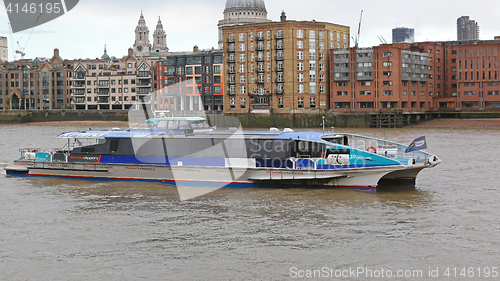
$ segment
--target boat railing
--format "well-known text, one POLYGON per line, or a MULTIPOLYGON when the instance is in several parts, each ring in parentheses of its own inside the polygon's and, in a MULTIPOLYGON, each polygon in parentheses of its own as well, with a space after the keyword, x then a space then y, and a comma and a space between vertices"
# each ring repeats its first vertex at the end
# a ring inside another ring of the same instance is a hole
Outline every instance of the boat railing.
POLYGON ((25 161, 52 161, 52 156, 56 150, 57 149, 50 150, 46 149, 34 148, 23 148, 25 149, 20 149, 20 151, 21 159, 25 161))

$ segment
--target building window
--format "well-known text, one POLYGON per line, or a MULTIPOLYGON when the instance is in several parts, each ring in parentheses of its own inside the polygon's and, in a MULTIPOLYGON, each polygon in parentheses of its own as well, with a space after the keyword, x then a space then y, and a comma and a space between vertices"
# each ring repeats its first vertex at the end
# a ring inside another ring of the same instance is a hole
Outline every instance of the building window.
POLYGON ((360 91, 360 95, 364 96, 371 95, 371 91, 360 91))
POLYGON ((346 91, 337 91, 337 96, 347 96, 348 94, 348 92, 346 91))
POLYGON ((303 41, 299 41, 301 40, 297 41, 297 49, 303 49, 303 41))
POLYGON ((384 52, 383 55, 383 57, 392 57, 392 52, 384 52))
POLYGON ((297 30, 297 38, 303 38, 303 35, 304 31, 302 30, 297 30))
POLYGON ((311 97, 310 100, 310 108, 315 108, 316 106, 316 97, 311 97))
POLYGON ((362 109, 365 108, 374 108, 374 103, 372 102, 358 102, 358 108, 362 109))
MULTIPOLYGON (((304 74, 302 73, 298 73, 297 76, 297 81, 300 83, 304 82, 304 74)), ((278 81, 279 83, 279 80, 278 81)))
POLYGON ((245 86, 241 86, 240 89, 240 94, 245 94, 245 86))
POLYGON ((298 100, 298 106, 299 108, 303 108, 304 106, 304 99, 303 97, 299 97, 298 100))
POLYGON ((279 108, 283 108, 283 97, 279 97, 278 100, 278 106, 279 108))
POLYGON ((300 84, 297 86, 297 92, 300 93, 304 93, 304 85, 300 84))
POLYGON ((297 59, 299 60, 303 60, 304 58, 304 52, 302 51, 298 51, 297 54, 297 59))

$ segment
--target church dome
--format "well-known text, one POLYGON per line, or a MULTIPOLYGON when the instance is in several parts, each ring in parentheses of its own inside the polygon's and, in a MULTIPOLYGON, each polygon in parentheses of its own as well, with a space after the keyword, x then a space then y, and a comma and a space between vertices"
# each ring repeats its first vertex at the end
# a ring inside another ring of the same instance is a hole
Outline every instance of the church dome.
POLYGON ((227 0, 224 13, 225 12, 242 11, 256 11, 268 13, 267 12, 265 5, 264 0, 227 0))

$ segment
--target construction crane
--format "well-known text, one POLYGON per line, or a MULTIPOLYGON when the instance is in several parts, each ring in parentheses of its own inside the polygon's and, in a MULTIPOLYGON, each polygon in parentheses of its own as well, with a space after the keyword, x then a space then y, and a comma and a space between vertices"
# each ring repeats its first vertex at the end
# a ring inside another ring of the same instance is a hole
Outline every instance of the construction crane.
POLYGON ((355 47, 358 48, 360 36, 361 25, 362 21, 363 10, 361 10, 361 14, 360 17, 358 30, 357 37, 355 41, 355 47))
MULTIPOLYGON (((33 27, 28 37, 24 46, 25 47, 21 47, 20 40, 23 38, 21 37, 17 42, 18 48, 19 49, 15 50, 15 54, 21 55, 21 59, 24 59, 25 55, 26 55, 25 50, 27 46, 29 41, 32 36, 35 27, 33 27)), ((37 23, 42 13, 40 13, 37 18, 36 21, 37 23)), ((10 28, 9 31, 10 29, 11 40, 12 42, 12 29, 10 28)), ((17 56, 15 55, 15 59, 17 59, 17 56)), ((10 26, 10 24, 8 25, 10 26)))
POLYGON ((384 37, 382 36, 378 36, 378 37, 382 44, 387 44, 387 43, 384 37))

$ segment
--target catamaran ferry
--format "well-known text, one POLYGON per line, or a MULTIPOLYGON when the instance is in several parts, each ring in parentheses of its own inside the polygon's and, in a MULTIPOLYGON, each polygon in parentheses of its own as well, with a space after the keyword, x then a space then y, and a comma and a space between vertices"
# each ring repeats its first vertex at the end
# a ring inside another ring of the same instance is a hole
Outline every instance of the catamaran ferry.
POLYGON ((67 139, 67 144, 61 149, 51 150, 36 148, 21 149, 19 159, 5 169, 8 176, 27 176, 73 178, 96 180, 133 181, 152 181, 178 185, 197 185, 207 187, 289 187, 346 188, 375 191, 382 180, 405 181, 414 184, 418 173, 425 168, 434 167, 442 161, 436 156, 417 149, 424 143, 407 146, 385 140, 344 133, 328 133, 316 131, 295 131, 288 129, 281 131, 275 128, 268 131, 244 131, 233 128, 226 130, 218 130, 209 126, 205 118, 183 117, 164 117, 150 119, 129 130, 95 130, 68 132, 57 137, 67 139))

